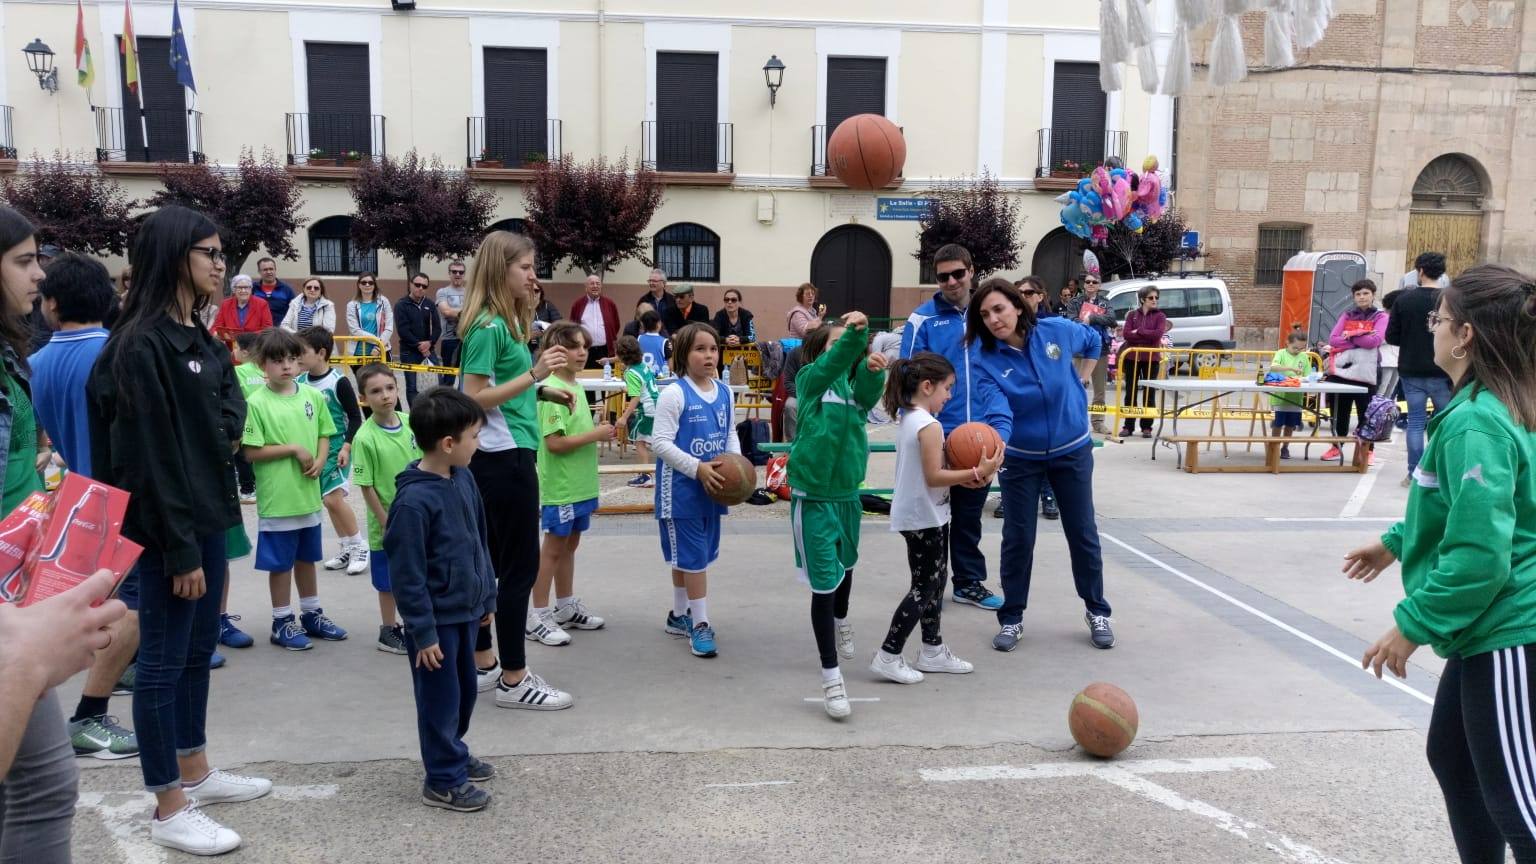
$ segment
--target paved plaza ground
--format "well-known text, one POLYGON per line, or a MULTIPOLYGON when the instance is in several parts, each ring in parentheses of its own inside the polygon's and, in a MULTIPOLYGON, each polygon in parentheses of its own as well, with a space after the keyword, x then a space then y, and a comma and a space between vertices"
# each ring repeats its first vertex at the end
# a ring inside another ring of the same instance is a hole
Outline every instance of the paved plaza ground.
MULTIPOLYGON (((245 561, 234 564, 231 606, 259 642, 214 673, 208 733, 214 764, 273 778, 278 792, 264 801, 209 808, 246 839, 230 862, 519 861, 722 861, 1299 862, 1450 862, 1456 860, 1438 791, 1422 753, 1439 660, 1421 648, 1404 684, 1382 683, 1357 668, 1362 650, 1388 627, 1401 590, 1396 567, 1370 586, 1350 583, 1338 573, 1342 553, 1381 532, 1405 507, 1401 433, 1368 475, 1185 475, 1141 438, 1097 450, 1096 496, 1118 643, 1110 652, 1090 647, 1058 524, 1043 521, 1023 642, 1014 654, 993 652, 994 614, 947 603, 945 640, 977 670, 906 687, 878 680, 865 668, 908 581, 904 547, 882 518, 868 517, 851 606, 860 659, 845 665, 854 715, 841 723, 823 715, 806 588, 793 579, 786 505, 737 508, 725 523, 722 561, 711 574, 711 617, 719 633, 720 657, 700 661, 660 628, 671 597, 650 516, 600 516, 578 554, 578 594, 610 623, 559 648, 529 645, 531 668, 577 697, 572 710, 548 713, 499 709, 483 694, 468 743, 499 769, 488 812, 464 815, 423 808, 407 659, 374 650, 377 610, 366 576, 322 575, 323 606, 354 638, 294 655, 266 644, 267 580, 245 561), (1135 746, 1111 762, 1075 749, 1064 720, 1072 694, 1094 679, 1117 682, 1137 699, 1142 722, 1135 746)), ((138 764, 84 761, 76 835, 77 861, 137 864, 186 859, 149 844, 138 764)), ((987 515, 984 548, 995 566, 1002 522, 987 515)), ((873 457, 871 485, 889 482, 890 457, 873 457)), ((614 487, 605 503, 643 501, 642 493, 614 487)), ((112 710, 129 716, 129 700, 117 698, 112 710)))

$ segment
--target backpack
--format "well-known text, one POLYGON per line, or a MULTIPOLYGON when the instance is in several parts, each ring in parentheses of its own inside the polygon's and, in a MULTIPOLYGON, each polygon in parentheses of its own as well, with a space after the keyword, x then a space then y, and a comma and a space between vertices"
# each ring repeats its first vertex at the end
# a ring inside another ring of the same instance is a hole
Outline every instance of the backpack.
POLYGON ((1401 412, 1396 403, 1387 397, 1377 395, 1371 398, 1363 418, 1353 434, 1362 442, 1381 442, 1389 439, 1401 412))
POLYGON ((768 421, 757 419, 747 419, 739 422, 736 429, 742 453, 754 466, 763 466, 769 462, 770 454, 759 448, 757 444, 771 442, 771 430, 768 421))
POLYGON ((788 454, 780 453, 772 455, 766 466, 764 488, 782 500, 788 500, 792 492, 787 480, 787 470, 788 454))

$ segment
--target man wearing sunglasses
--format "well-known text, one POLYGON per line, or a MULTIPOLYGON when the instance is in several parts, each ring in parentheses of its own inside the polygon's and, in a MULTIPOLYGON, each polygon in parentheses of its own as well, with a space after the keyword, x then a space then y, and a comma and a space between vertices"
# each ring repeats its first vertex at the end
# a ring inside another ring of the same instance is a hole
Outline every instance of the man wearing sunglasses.
MULTIPOLYGON (((454 259, 448 264, 449 284, 438 289, 434 299, 441 322, 440 352, 442 365, 447 366, 457 366, 461 341, 457 331, 458 318, 462 308, 467 268, 463 259, 454 259)), ((442 376, 439 381, 443 386, 454 387, 456 382, 453 376, 442 376)))
MULTIPOLYGON (((1118 324, 1105 303, 1100 297, 1101 278, 1098 272, 1090 271, 1082 277, 1083 293, 1066 306, 1063 316, 1087 325, 1100 335, 1102 356, 1107 356, 1110 346, 1109 330, 1118 324)), ((1094 366, 1091 381, 1093 392, 1090 405, 1104 405, 1107 380, 1106 364, 1099 363, 1094 366)), ((1108 434, 1101 414, 1092 416, 1092 427, 1094 432, 1108 434)))
MULTIPOLYGON (((961 424, 977 419, 995 427, 1007 417, 980 416, 980 401, 973 410, 968 351, 965 342, 965 319, 974 277, 973 258, 966 248, 950 243, 935 251, 933 266, 940 290, 911 314, 902 335, 901 356, 906 359, 918 352, 929 351, 943 355, 955 369, 956 378, 951 397, 937 417, 946 436, 961 424)), ((986 588, 987 564, 980 550, 982 514, 989 490, 956 486, 950 490, 951 518, 950 554, 954 601, 994 611, 1002 606, 1002 599, 986 588)))

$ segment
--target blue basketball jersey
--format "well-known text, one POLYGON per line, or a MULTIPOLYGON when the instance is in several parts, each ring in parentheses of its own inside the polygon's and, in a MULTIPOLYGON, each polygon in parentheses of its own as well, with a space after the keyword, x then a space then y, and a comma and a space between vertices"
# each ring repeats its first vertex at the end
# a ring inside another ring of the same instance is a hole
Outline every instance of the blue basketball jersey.
POLYGON ((653 373, 659 375, 662 367, 666 360, 665 353, 667 338, 658 333, 642 333, 638 339, 644 362, 650 367, 653 373))
MULTIPOLYGON (((731 391, 717 383, 713 400, 705 400, 691 380, 684 379, 670 386, 681 388, 685 398, 684 409, 679 421, 675 445, 704 462, 712 461, 726 452, 733 409, 731 391)), ((657 519, 696 518, 727 513, 727 508, 710 499, 700 482, 674 469, 658 458, 655 479, 654 507, 657 519)))

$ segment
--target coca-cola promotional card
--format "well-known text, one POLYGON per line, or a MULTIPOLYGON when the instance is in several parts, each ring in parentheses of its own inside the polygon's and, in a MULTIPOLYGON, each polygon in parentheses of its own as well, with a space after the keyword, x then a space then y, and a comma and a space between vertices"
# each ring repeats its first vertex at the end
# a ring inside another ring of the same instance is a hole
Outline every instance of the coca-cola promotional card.
POLYGON ((41 491, 30 495, 14 510, 0 521, 0 602, 18 603, 25 597, 27 589, 26 565, 38 545, 52 502, 52 497, 41 491))
MULTIPOLYGON (((65 591, 89 577, 98 569, 112 566, 129 497, 124 491, 77 474, 69 474, 55 493, 52 510, 43 529, 41 541, 34 551, 28 574, 24 606, 65 591)), ((113 570, 119 580, 127 572, 113 570)))

